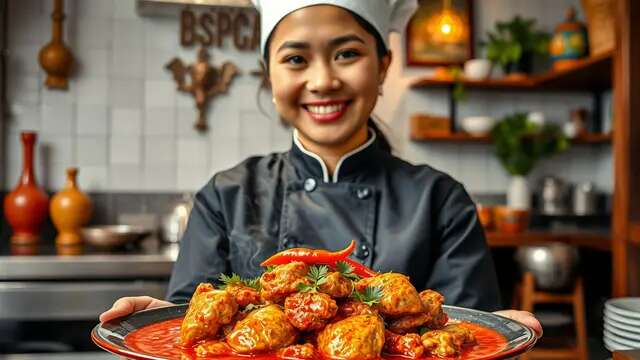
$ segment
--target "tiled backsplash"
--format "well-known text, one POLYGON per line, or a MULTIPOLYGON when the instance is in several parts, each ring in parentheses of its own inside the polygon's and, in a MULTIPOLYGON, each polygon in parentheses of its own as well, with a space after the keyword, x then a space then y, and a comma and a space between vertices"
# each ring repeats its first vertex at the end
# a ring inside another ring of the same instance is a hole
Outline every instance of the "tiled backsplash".
MULTIPOLYGON (((26 129, 39 131, 38 180, 50 190, 57 190, 63 185, 65 167, 76 165, 80 167, 79 180, 82 189, 93 192, 127 192, 170 193, 198 190, 214 172, 227 168, 249 156, 287 149, 291 144, 290 131, 281 125, 274 113, 270 95, 264 91, 258 95, 259 80, 249 73, 258 67, 258 53, 241 53, 228 45, 223 49, 210 49, 214 65, 231 59, 243 72, 231 85, 229 94, 212 99, 208 118, 209 132, 203 135, 193 129, 196 113, 192 98, 177 92, 171 74, 162 67, 176 55, 190 63, 195 57, 195 49, 180 48, 178 38, 178 17, 141 17, 135 14, 135 0, 67 0, 65 28, 67 42, 76 57, 77 66, 68 91, 49 90, 43 87, 44 75, 37 62, 38 51, 50 39, 50 22, 51 2, 44 0, 9 0, 8 113, 6 138, 8 163, 5 190, 13 187, 19 175, 21 164, 21 149, 18 133, 26 129), (265 109, 265 116, 258 105, 265 109)), ((424 74, 425 68, 405 68, 401 37, 394 36, 391 43, 395 58, 377 112, 388 125, 398 154, 415 163, 428 163, 449 173, 463 182, 471 193, 503 193, 509 180, 488 145, 464 144, 418 144, 408 141, 408 116, 419 111, 446 115, 448 103, 444 93, 437 91, 409 90, 406 86, 411 77, 424 74)), ((506 93, 471 93, 468 101, 460 105, 459 115, 478 114, 500 116, 518 110, 543 111, 551 121, 564 121, 572 108, 592 105, 589 95, 506 93)), ((610 145, 579 146, 539 166, 531 177, 533 182, 544 173, 557 174, 572 182, 591 180, 607 193, 612 191, 612 161, 610 145)), ((508 18, 518 13, 539 17, 541 27, 550 30, 562 20, 566 5, 580 6, 580 0, 483 0, 476 5, 476 34, 483 34, 497 20, 508 18)))

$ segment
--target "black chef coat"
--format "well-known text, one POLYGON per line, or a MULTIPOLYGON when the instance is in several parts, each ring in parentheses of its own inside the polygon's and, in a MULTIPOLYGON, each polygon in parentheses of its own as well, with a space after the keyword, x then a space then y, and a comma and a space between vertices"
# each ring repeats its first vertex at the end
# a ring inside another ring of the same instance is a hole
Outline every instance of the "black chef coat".
POLYGON ((276 252, 291 247, 305 247, 335 250, 343 248, 354 238, 358 246, 352 257, 377 271, 406 273, 419 290, 429 288, 442 292, 448 304, 493 311, 500 307, 499 292, 494 267, 474 205, 462 185, 449 176, 426 165, 414 166, 382 149, 374 131, 370 131, 369 141, 343 157, 330 177, 321 158, 303 148, 294 133, 294 143, 289 151, 250 158, 229 170, 218 173, 196 194, 193 208, 169 286, 168 300, 177 303, 188 301, 199 282, 214 282, 221 273, 236 273, 244 277, 256 277, 263 271, 258 264, 276 252))

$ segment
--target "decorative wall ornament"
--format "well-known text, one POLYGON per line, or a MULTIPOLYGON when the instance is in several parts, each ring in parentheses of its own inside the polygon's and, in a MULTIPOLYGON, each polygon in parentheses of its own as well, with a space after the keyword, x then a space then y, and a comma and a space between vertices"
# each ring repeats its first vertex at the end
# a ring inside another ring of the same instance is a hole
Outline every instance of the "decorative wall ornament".
POLYGON ((216 67, 209 64, 209 54, 203 46, 198 52, 197 60, 194 64, 186 65, 177 57, 172 59, 165 67, 171 71, 176 82, 178 90, 190 94, 194 97, 199 114, 194 127, 199 131, 206 131, 208 127, 206 121, 206 112, 209 100, 219 94, 227 93, 230 85, 234 77, 240 73, 238 67, 234 64, 230 62, 223 63, 220 67, 216 67), (187 75, 191 78, 188 84, 186 80, 187 75))
POLYGON ((52 40, 40 50, 39 57, 40 64, 47 74, 45 85, 50 88, 65 89, 69 88, 67 79, 72 69, 74 61, 72 53, 63 42, 63 23, 65 16, 63 11, 64 5, 63 0, 54 0, 54 8, 51 17, 53 22, 52 31, 52 40))
POLYGON ((204 12, 196 12, 185 6, 181 13, 180 22, 180 41, 182 46, 191 46, 197 44, 208 47, 213 46, 220 48, 225 44, 225 39, 229 38, 237 50, 246 51, 253 51, 258 49, 260 40, 260 23, 259 16, 256 10, 252 8, 243 8, 213 7, 204 12))

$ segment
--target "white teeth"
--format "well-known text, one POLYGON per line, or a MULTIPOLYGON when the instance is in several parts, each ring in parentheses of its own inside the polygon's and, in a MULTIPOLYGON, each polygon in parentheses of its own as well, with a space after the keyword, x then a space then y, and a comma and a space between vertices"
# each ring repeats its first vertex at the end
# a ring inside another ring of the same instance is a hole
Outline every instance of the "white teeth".
POLYGON ((341 111, 344 107, 346 105, 342 104, 337 104, 333 105, 319 106, 312 105, 308 105, 307 107, 310 112, 317 114, 329 114, 341 111))

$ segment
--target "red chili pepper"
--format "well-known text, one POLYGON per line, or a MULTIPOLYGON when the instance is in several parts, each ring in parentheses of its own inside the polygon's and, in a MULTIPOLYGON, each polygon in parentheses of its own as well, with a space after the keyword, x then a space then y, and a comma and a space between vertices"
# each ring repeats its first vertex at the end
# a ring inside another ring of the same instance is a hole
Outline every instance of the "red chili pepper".
POLYGON ((377 272, 358 262, 354 260, 347 258, 346 258, 342 260, 351 266, 352 270, 353 273, 361 277, 361 278, 365 278, 372 277, 378 275, 378 273, 377 272))
POLYGON ((353 252, 356 244, 355 240, 352 240, 349 246, 344 249, 335 252, 331 252, 326 250, 320 250, 304 248, 294 248, 282 251, 272 256, 259 265, 263 266, 283 265, 293 261, 301 261, 310 264, 323 264, 334 265, 338 261, 345 261, 349 255, 353 252))

